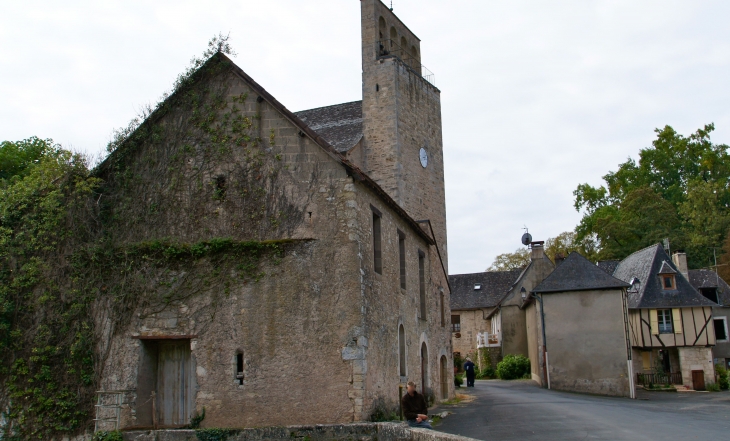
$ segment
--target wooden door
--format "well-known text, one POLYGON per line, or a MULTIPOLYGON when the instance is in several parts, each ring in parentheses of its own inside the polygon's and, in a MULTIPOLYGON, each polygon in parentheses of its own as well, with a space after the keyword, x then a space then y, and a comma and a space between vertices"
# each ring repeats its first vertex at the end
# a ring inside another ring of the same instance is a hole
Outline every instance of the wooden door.
POLYGON ((160 427, 182 426, 189 424, 194 405, 193 399, 190 344, 189 339, 179 341, 161 341, 159 345, 157 375, 157 403, 158 423, 160 427))
POLYGON ((693 370, 692 373, 692 381, 693 389, 696 390, 705 390, 704 374, 704 370, 693 370))

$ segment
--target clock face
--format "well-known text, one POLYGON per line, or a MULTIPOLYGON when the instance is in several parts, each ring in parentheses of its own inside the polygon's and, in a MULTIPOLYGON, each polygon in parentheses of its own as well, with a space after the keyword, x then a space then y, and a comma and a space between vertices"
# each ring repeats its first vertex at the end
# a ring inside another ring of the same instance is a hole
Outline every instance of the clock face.
POLYGON ((423 168, 426 168, 428 164, 428 154, 425 148, 421 148, 419 154, 421 164, 423 168))

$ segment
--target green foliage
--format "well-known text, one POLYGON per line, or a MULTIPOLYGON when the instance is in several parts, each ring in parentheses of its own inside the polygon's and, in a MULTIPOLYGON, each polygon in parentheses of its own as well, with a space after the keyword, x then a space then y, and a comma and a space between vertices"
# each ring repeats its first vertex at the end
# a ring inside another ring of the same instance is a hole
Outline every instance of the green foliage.
MULTIPOLYGON (((577 252, 589 259, 596 260, 597 254, 595 243, 585 239, 579 242, 575 232, 567 231, 545 241, 545 253, 547 257, 554 261, 559 256, 566 257, 572 252, 577 252)), ((497 256, 487 271, 508 271, 526 267, 530 263, 531 257, 530 249, 522 247, 511 253, 504 253, 497 256)))
POLYGON ((487 268, 487 271, 508 271, 526 267, 530 262, 530 253, 529 249, 523 247, 518 249, 512 253, 504 253, 496 256, 491 266, 487 268))
POLYGON ((718 380, 718 387, 722 390, 728 390, 730 387, 730 383, 729 378, 728 371, 725 367, 721 365, 716 365, 716 372, 718 380))
POLYGON ((476 374, 476 378, 479 379, 488 379, 495 378, 496 376, 496 371, 493 367, 489 366, 487 366, 487 367, 483 369, 476 374))
POLYGON ((209 428, 205 429, 198 429, 195 433, 198 440, 203 441, 226 441, 231 436, 237 435, 238 431, 233 429, 209 428))
POLYGON ((463 385, 464 381, 463 375, 459 374, 455 374, 454 377, 455 386, 457 387, 461 387, 463 385))
POLYGON ((710 392, 719 392, 721 391, 721 387, 718 384, 714 383, 708 383, 706 386, 706 390, 710 392))
POLYGON ((507 354, 504 358, 497 366, 496 373, 499 378, 505 380, 513 380, 522 378, 530 374, 530 361, 526 356, 507 354))
POLYGON ((15 142, 7 141, 0 142, 0 182, 10 180, 13 176, 22 177, 28 174, 33 167, 39 165, 42 159, 51 154, 58 151, 58 146, 55 145, 51 139, 42 140, 36 137, 32 137, 24 140, 15 142))
POLYGON ((191 429, 199 429, 202 422, 205 418, 206 411, 205 407, 203 407, 201 413, 196 413, 191 419, 190 423, 188 427, 191 429))
POLYGON ((92 441, 123 441, 123 437, 121 431, 100 431, 96 432, 92 438, 92 441))
POLYGON ((710 123, 686 138, 668 126, 656 130, 657 138, 651 147, 640 151, 638 163, 631 159, 619 165, 619 169, 604 176, 605 185, 597 188, 586 184, 579 185, 575 191, 575 208, 585 214, 576 229, 576 242, 593 244, 598 250, 597 259, 620 259, 637 250, 669 238, 673 248, 687 251, 690 267, 702 267, 711 264, 712 250, 708 247, 719 247, 725 238, 730 224, 730 158, 727 145, 712 144, 709 137, 715 126, 710 123))
POLYGON ((454 366, 457 370, 458 371, 462 371, 463 369, 464 358, 459 354, 454 353, 454 366))

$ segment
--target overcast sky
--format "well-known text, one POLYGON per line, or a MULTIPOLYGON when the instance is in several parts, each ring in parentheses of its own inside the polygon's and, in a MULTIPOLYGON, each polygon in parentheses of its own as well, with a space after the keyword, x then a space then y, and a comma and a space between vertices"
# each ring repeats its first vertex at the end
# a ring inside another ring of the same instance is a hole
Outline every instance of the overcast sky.
MULTIPOLYGON (((655 128, 668 124, 686 135, 706 123, 715 122, 714 143, 730 143, 730 1, 590 1, 394 0, 394 11, 421 40, 422 61, 436 76, 436 85, 441 89, 446 178, 449 265, 451 274, 484 271, 497 254, 517 249, 524 224, 538 241, 572 229, 581 217, 574 209, 572 192, 579 183, 600 184, 603 175, 653 141, 655 128)), ((33 135, 52 139, 71 149, 95 153, 103 151, 114 127, 125 126, 143 104, 155 102, 214 34, 230 32, 236 63, 292 111, 361 99, 359 0, 103 1, 4 1, 0 6, 0 140, 19 140, 33 135)))

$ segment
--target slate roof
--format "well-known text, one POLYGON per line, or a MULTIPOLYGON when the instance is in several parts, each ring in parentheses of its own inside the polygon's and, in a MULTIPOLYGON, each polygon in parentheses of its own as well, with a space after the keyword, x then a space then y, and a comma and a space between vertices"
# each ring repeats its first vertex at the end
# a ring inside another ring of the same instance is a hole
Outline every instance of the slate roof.
POLYGON ((663 261, 659 270, 657 274, 661 275, 666 274, 677 274, 678 272, 671 267, 668 262, 669 261, 663 261))
POLYGON ((451 290, 450 305, 452 310, 461 310, 485 308, 491 308, 496 306, 523 271, 522 269, 509 271, 485 272, 468 274, 454 275, 449 275, 449 282, 451 290), (481 290, 475 290, 474 288, 475 284, 481 284, 481 290))
POLYGON ((629 284, 613 277, 578 253, 572 251, 569 256, 549 275, 539 284, 531 292, 542 293, 596 290, 617 289, 628 288, 629 284))
POLYGON ((598 261, 596 265, 610 275, 612 275, 618 266, 620 262, 619 260, 604 260, 602 261, 598 261))
POLYGON ((363 135, 362 101, 357 101, 295 112, 293 113, 313 130, 321 136, 338 151, 343 153, 349 150, 357 144, 363 135))
POLYGON ((720 277, 718 277, 714 271, 703 269, 696 270, 689 270, 689 280, 691 284, 695 289, 706 288, 717 288, 718 297, 721 305, 726 307, 730 307, 730 286, 720 277))
POLYGON ((613 275, 629 284, 634 277, 639 278, 640 284, 638 292, 628 292, 628 306, 633 309, 644 308, 664 308, 702 306, 716 306, 716 304, 703 297, 677 270, 670 258, 660 244, 655 244, 632 254, 621 262, 613 275), (662 266, 671 268, 675 272, 676 290, 664 290, 658 275, 662 266))

